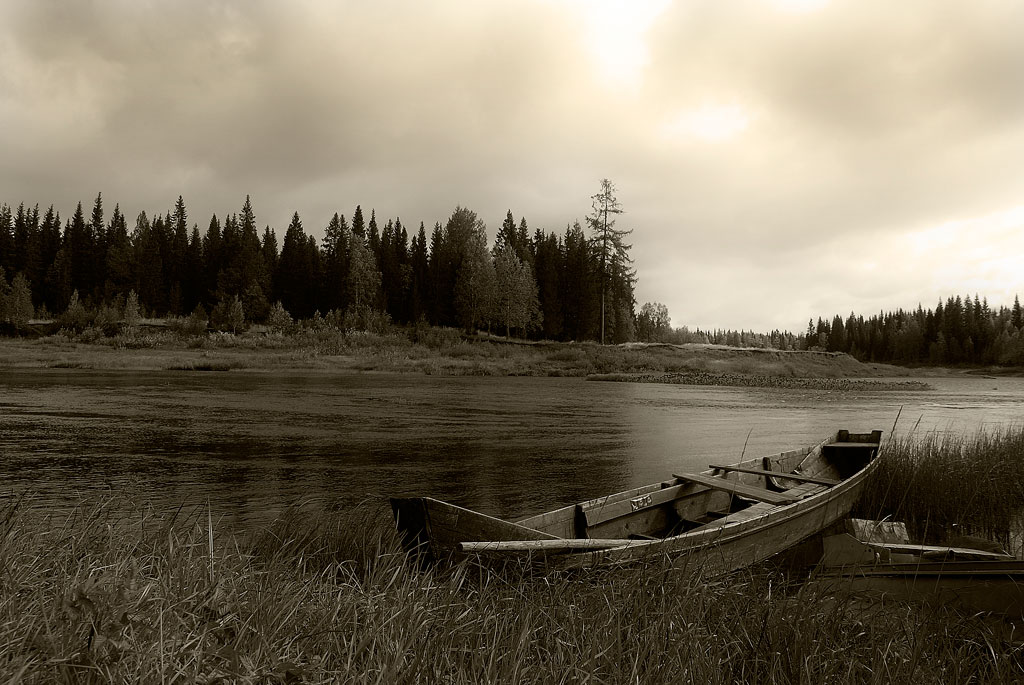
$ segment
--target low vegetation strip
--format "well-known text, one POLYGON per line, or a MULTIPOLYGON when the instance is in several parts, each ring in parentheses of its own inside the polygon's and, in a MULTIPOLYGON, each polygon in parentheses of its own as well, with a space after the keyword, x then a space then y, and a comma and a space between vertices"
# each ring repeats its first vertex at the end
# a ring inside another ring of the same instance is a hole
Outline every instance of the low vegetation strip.
POLYGON ((805 351, 779 351, 704 345, 601 345, 591 342, 529 342, 424 325, 404 327, 383 324, 374 332, 348 329, 336 322, 321 318, 306 325, 293 325, 281 330, 263 327, 236 334, 193 329, 183 320, 168 321, 164 327, 142 327, 108 336, 93 327, 77 334, 67 330, 35 339, 0 339, 0 368, 67 368, 137 370, 282 370, 297 369, 405 372, 447 376, 558 376, 583 377, 594 374, 633 374, 629 380, 641 375, 650 380, 658 374, 682 378, 742 378, 732 384, 756 385, 756 377, 787 378, 853 378, 905 376, 907 370, 859 363, 848 355, 805 351))
POLYGON ((703 372, 689 372, 636 374, 596 374, 588 376, 587 380, 604 381, 716 386, 753 387, 834 391, 925 391, 934 389, 929 384, 919 381, 887 381, 843 378, 774 376, 751 374, 703 372))
POLYGON ((781 577, 765 570, 709 581, 660 563, 641 568, 577 575, 538 576, 515 568, 496 573, 467 563, 424 571, 399 551, 387 514, 369 507, 341 513, 295 508, 262 533, 244 536, 219 532, 204 509, 167 516, 108 500, 86 505, 66 519, 55 520, 28 508, 9 504, 0 514, 0 556, 4 561, 0 607, 0 682, 104 682, 291 683, 362 682, 531 683, 568 682, 837 683, 878 681, 928 683, 1012 681, 1021 675, 1020 647, 1006 640, 999 626, 974 616, 889 603, 883 608, 785 586, 781 577))

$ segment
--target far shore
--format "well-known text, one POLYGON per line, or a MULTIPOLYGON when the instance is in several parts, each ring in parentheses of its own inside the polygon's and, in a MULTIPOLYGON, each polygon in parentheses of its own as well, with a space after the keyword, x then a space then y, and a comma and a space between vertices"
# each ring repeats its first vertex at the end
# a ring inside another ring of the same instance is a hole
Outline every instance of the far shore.
POLYGON ((938 375, 961 374, 965 371, 942 369, 909 369, 890 365, 862 363, 843 353, 729 347, 704 344, 679 345, 636 343, 603 346, 592 342, 525 341, 482 334, 469 337, 451 329, 395 329, 378 334, 327 330, 305 330, 284 334, 257 329, 240 335, 217 333, 186 337, 167 331, 151 330, 131 336, 101 337, 88 340, 58 334, 35 338, 0 338, 0 369, 74 369, 155 372, 222 371, 243 372, 305 371, 323 372, 393 372, 448 376, 553 376, 636 382, 773 387, 808 387, 834 390, 877 389, 929 389, 920 379, 938 375))

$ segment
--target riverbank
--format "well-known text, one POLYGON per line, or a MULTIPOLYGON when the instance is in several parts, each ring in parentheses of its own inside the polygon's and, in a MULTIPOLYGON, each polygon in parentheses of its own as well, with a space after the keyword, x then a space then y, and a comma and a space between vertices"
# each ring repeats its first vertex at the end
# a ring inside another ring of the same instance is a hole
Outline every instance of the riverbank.
POLYGON ((677 378, 699 378, 728 380, 735 375, 757 380, 758 384, 772 385, 784 378, 872 378, 908 376, 914 373, 894 366, 861 363, 844 354, 809 351, 788 351, 703 345, 630 344, 604 347, 595 343, 569 343, 512 341, 490 336, 465 337, 455 330, 427 328, 383 333, 345 333, 333 330, 303 330, 287 335, 260 331, 239 335, 220 333, 186 337, 162 330, 111 338, 55 335, 33 339, 0 339, 0 368, 60 368, 153 371, 261 371, 288 370, 405 372, 450 376, 561 376, 582 377, 604 374, 631 374, 646 382, 658 375, 675 374, 677 378))
POLYGON ((872 391, 925 391, 934 389, 931 385, 920 381, 889 381, 823 377, 792 377, 729 373, 687 372, 683 373, 639 374, 597 374, 588 376, 588 380, 597 381, 651 383, 709 386, 752 387, 763 387, 787 389, 820 390, 831 392, 872 391))
POLYGON ((297 507, 265 531, 249 536, 223 535, 204 509, 156 513, 139 504, 126 515, 124 502, 97 501, 84 506, 67 519, 56 520, 8 505, 1 510, 0 555, 5 561, 0 610, 0 679, 4 682, 250 682, 283 683, 355 682, 538 683, 563 682, 872 682, 883 672, 888 683, 1011 682, 1020 676, 1020 647, 1008 623, 946 609, 890 601, 883 605, 800 587, 767 567, 715 579, 683 574, 660 562, 627 570, 541 576, 515 569, 496 572, 467 563, 422 571, 401 553, 386 512, 371 508, 332 513, 297 507))

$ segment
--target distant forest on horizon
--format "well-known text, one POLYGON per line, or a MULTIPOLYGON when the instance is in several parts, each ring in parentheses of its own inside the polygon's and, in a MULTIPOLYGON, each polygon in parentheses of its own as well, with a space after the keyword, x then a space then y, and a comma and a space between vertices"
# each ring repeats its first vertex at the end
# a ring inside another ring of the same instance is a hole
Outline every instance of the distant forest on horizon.
POLYGON ((335 212, 319 244, 295 213, 281 240, 270 225, 260 231, 248 196, 239 213, 211 217, 204 233, 190 220, 182 197, 164 214, 139 213, 131 229, 117 204, 107 220, 102 194, 98 195, 87 218, 81 203, 65 222, 54 208, 0 205, 0 305, 11 296, 18 275, 32 315, 52 316, 66 310, 76 294, 84 308, 123 307, 132 292, 142 312, 155 316, 209 316, 214 327, 230 303, 236 303, 248 322, 264 323, 278 304, 298 321, 320 314, 354 325, 370 316, 384 316, 394 323, 483 328, 529 338, 565 341, 601 340, 602 290, 605 296, 605 340, 611 343, 635 341, 678 343, 698 342, 747 347, 845 352, 862 361, 938 365, 977 364, 1024 365, 1024 315, 1018 297, 1012 307, 991 308, 980 296, 950 297, 933 308, 812 319, 803 333, 671 328, 667 307, 647 302, 637 312, 634 291, 637 276, 622 237, 629 232, 614 230, 614 215, 621 212, 611 183, 603 181, 584 229, 577 220, 561 234, 529 228, 525 217, 516 221, 510 210, 490 245, 484 222, 471 210, 458 206, 443 226, 439 221, 429 232, 422 221, 412 232, 397 218, 379 222, 374 209, 367 218, 358 204, 349 219, 335 212))
POLYGON ((457 207, 445 224, 409 229, 397 218, 380 221, 372 209, 367 217, 358 204, 349 219, 335 212, 320 242, 307 233, 296 211, 281 240, 270 225, 260 231, 249 196, 239 213, 212 217, 204 233, 190 219, 182 196, 165 214, 139 213, 131 228, 117 204, 107 219, 101 193, 87 216, 80 201, 72 217, 64 222, 52 206, 42 214, 38 207, 0 205, 0 264, 8 285, 18 273, 28 281, 33 311, 47 317, 65 311, 76 292, 83 306, 124 305, 128 293, 135 292, 141 311, 152 316, 187 316, 199 310, 203 317, 237 298, 248 322, 263 323, 278 301, 295 319, 309 319, 316 313, 354 320, 381 312, 398 324, 422 323, 465 328, 492 327, 501 332, 557 340, 601 340, 603 290, 605 338, 613 344, 636 339, 634 287, 637 278, 627 251, 613 226, 617 205, 610 182, 595 197, 588 236, 577 220, 561 234, 528 227, 525 217, 516 222, 510 210, 490 246, 484 222, 469 208, 457 207))

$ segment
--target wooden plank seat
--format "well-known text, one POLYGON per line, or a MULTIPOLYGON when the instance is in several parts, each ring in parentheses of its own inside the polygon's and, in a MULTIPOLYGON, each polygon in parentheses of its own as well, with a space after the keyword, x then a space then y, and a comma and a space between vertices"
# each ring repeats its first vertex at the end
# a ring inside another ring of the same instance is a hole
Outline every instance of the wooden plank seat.
POLYGON ((770 491, 761 487, 748 485, 722 478, 700 474, 672 474, 675 478, 700 484, 715 489, 738 495, 759 501, 777 505, 783 505, 797 501, 800 497, 784 493, 779 493, 770 491))
POLYGON ((767 476, 786 479, 800 482, 831 486, 836 485, 840 482, 838 480, 808 476, 803 474, 789 473, 759 469, 736 467, 738 466, 714 465, 709 465, 709 468, 737 472, 762 476, 767 476))
MULTIPOLYGON (((672 474, 679 481, 689 481, 681 484, 669 485, 666 481, 661 489, 639 494, 633 497, 609 501, 603 498, 581 503, 577 506, 588 528, 640 511, 670 504, 685 494, 691 492, 692 484, 702 485, 720 491, 724 491, 759 502, 767 502, 771 504, 786 504, 796 501, 805 495, 802 489, 792 489, 783 493, 773 492, 760 487, 747 485, 715 477, 704 476, 697 474, 672 474)), ((778 475, 785 478, 793 474, 785 474, 781 472, 766 472, 772 475, 778 475)), ((817 491, 822 483, 816 482, 811 486, 817 491)), ((707 524, 702 521, 693 523, 707 524)))
MULTIPOLYGON (((699 530, 709 527, 716 527, 726 524, 732 524, 758 518, 775 510, 775 505, 767 502, 758 502, 750 506, 713 521, 704 523, 693 530, 699 530)), ((789 490, 785 494, 790 494, 799 499, 827 490, 829 486, 823 486, 816 484, 805 484, 789 490)))

